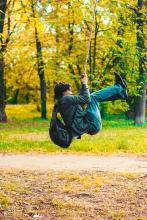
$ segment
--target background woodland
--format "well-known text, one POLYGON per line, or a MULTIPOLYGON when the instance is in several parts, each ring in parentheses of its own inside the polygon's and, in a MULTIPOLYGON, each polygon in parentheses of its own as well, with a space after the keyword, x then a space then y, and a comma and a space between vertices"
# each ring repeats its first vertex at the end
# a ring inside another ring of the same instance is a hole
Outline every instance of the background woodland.
POLYGON ((106 112, 110 114, 125 111, 128 118, 134 119, 134 124, 139 124, 144 123, 145 119, 146 95, 146 50, 145 46, 146 4, 144 0, 116 0, 112 1, 106 0, 51 0, 0 0, 0 121, 6 121, 7 117, 5 109, 7 104, 31 103, 35 103, 38 110, 43 118, 47 118, 47 104, 53 103, 53 88, 56 82, 63 81, 69 81, 72 85, 74 92, 77 93, 80 86, 80 76, 84 71, 85 61, 88 53, 88 60, 86 68, 89 79, 89 85, 91 92, 113 84, 114 82, 114 72, 118 71, 125 77, 128 83, 129 95, 127 103, 120 101, 113 103, 103 103, 101 107, 103 117, 106 112))

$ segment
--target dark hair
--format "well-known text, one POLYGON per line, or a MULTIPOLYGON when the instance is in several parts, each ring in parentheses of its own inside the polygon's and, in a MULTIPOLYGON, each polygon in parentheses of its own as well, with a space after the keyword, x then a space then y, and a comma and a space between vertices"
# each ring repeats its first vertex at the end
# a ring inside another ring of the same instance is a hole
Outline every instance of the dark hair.
POLYGON ((68 83, 64 83, 60 82, 61 83, 57 83, 54 88, 54 98, 57 99, 61 98, 62 97, 63 93, 64 92, 70 89, 71 87, 72 86, 68 83))

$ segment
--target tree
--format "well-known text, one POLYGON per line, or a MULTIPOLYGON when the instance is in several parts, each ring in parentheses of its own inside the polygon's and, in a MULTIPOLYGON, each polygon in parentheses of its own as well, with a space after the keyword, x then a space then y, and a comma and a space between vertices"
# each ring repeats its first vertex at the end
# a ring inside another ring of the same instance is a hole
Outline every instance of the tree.
POLYGON ((4 76, 4 56, 5 46, 5 42, 3 41, 3 37, 4 25, 6 12, 7 0, 0 0, 0 39, 1 43, 0 48, 0 122, 3 122, 7 120, 7 117, 5 112, 6 100, 6 88, 4 76))
MULTIPOLYGON (((39 41, 38 31, 34 21, 35 37, 36 44, 37 58, 38 71, 38 75, 40 80, 40 87, 41 103, 41 117, 45 119, 46 119, 46 83, 44 69, 44 65, 42 51, 42 46, 40 40, 39 41)), ((33 18, 36 19, 35 8, 35 4, 33 0, 31 0, 31 6, 32 10, 33 18)), ((36 3, 37 5, 37 2, 36 3)))
POLYGON ((8 46, 9 40, 10 42, 10 37, 14 32, 16 25, 15 23, 11 29, 11 14, 13 10, 15 1, 13 0, 9 0, 7 3, 7 0, 2 1, 2 0, 0 2, 0 122, 4 122, 7 120, 6 111, 5 113, 6 101, 6 81, 4 73, 5 71, 5 58, 6 50, 8 46), (7 15, 6 17, 6 13, 7 11, 7 15))
MULTIPOLYGON (((87 1, 83 0, 54 0, 50 1, 46 0, 22 0, 16 2, 14 9, 18 11, 13 15, 11 20, 12 24, 17 23, 17 27, 9 43, 5 52, 5 72, 7 84, 7 100, 15 101, 18 96, 18 102, 34 102, 40 103, 41 90, 45 96, 47 88, 47 98, 51 102, 53 98, 53 86, 58 81, 70 81, 73 89, 77 91, 79 87, 79 79, 81 74, 84 70, 85 59, 87 52, 87 47, 91 30, 92 28, 92 34, 87 68, 87 72, 90 80, 89 85, 91 90, 99 89, 114 83, 114 71, 118 71, 122 73, 127 77, 130 98, 135 108, 134 97, 138 92, 138 88, 143 85, 136 83, 139 73, 139 54, 143 56, 139 49, 141 47, 136 44, 137 39, 136 30, 138 27, 135 18, 136 13, 125 6, 129 4, 141 13, 143 13, 142 9, 137 9, 134 1, 122 0, 113 1, 105 0, 101 1, 91 0, 87 1), (97 6, 94 14, 93 7, 95 1, 97 6)), ((123 110, 127 108, 125 104, 117 101, 114 111, 112 111, 112 105, 108 106, 111 112, 117 112, 118 109, 123 110)), ((45 106, 46 96, 41 104, 45 106)), ((7 22, 5 22, 5 34, 6 32, 7 22)), ((139 82, 143 82, 143 77, 139 82)))
POLYGON ((137 33, 137 47, 139 66, 139 73, 138 82, 140 87, 139 90, 139 96, 136 97, 135 108, 135 117, 134 121, 136 125, 139 124, 143 124, 145 120, 145 115, 146 97, 146 79, 147 77, 145 67, 145 52, 144 33, 144 25, 145 19, 142 12, 141 11, 144 5, 144 1, 142 0, 138 0, 137 5, 138 10, 136 12, 137 17, 136 15, 137 33))
MULTIPOLYGON (((40 91, 41 109, 41 118, 46 119, 47 110, 46 109, 46 83, 44 67, 43 57, 42 50, 42 45, 39 36, 39 32, 37 26, 37 22, 39 23, 37 15, 37 7, 39 3, 40 2, 36 0, 36 1, 33 0, 24 2, 21 0, 21 4, 23 7, 25 13, 27 17, 27 18, 26 22, 31 24, 30 25, 34 28, 35 43, 36 47, 37 66, 37 70, 39 78, 40 84, 40 91), (27 2, 30 6, 30 10, 32 11, 29 11, 27 5, 26 7, 27 2), (30 17, 27 15, 30 14, 30 17)), ((39 8, 38 9, 39 11, 39 8)))
MULTIPOLYGON (((72 56, 73 49, 74 45, 74 24, 75 26, 74 17, 74 9, 72 4, 71 6, 71 1, 69 1, 68 4, 68 37, 69 35, 68 39, 69 37, 68 42, 68 50, 67 54, 69 57, 72 56)), ((79 90, 80 85, 78 80, 77 79, 74 68, 73 67, 72 63, 69 63, 68 66, 71 76, 71 78, 73 78, 74 79, 77 90, 79 90)))

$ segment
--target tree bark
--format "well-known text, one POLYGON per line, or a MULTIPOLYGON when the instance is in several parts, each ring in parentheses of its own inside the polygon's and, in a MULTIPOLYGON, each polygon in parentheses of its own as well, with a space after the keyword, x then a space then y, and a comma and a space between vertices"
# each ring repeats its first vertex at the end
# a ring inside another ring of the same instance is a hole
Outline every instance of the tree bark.
MULTIPOLYGON (((71 23, 70 18, 72 12, 72 16, 73 18, 73 13, 74 13, 72 9, 71 8, 71 3, 69 0, 68 5, 68 20, 69 18, 68 27, 68 31, 69 35, 68 33, 69 38, 68 47, 68 56, 70 57, 72 53, 74 40, 74 21, 72 21, 71 23)), ((79 90, 80 86, 79 81, 76 76, 76 74, 72 64, 70 63, 69 62, 68 66, 70 73, 71 76, 74 80, 77 90, 79 90)), ((76 67, 77 65, 78 75, 82 74, 81 73, 80 67, 77 63, 76 67)))
POLYGON ((20 90, 21 89, 16 89, 14 92, 13 97, 11 101, 12 104, 18 104, 18 98, 20 90))
MULTIPOLYGON (((7 120, 6 111, 5 113, 6 101, 6 88, 4 76, 4 61, 3 46, 3 42, 1 38, 3 37, 0 37, 1 44, 0 49, 0 122, 5 122, 7 120)), ((0 34, 4 33, 3 32, 4 26, 5 15, 6 11, 7 0, 0 0, 0 34)))
POLYGON ((136 125, 143 124, 145 121, 145 115, 146 97, 146 90, 145 86, 146 82, 145 62, 145 58, 143 54, 144 54, 145 50, 144 35, 143 31, 144 25, 143 16, 141 12, 140 11, 142 8, 144 4, 144 1, 142 0, 138 0, 137 7, 138 5, 137 17, 137 21, 136 19, 137 25, 137 48, 139 59, 139 76, 138 83, 141 87, 139 92, 139 96, 136 98, 135 107, 135 113, 134 124, 136 125))
POLYGON ((39 77, 40 81, 40 85, 41 101, 41 117, 45 119, 46 119, 46 111, 47 113, 46 108, 46 83, 44 70, 44 66, 42 54, 42 46, 40 41, 39 40, 37 30, 35 27, 35 36, 36 42, 37 56, 38 72, 39 77))
POLYGON ((143 124, 145 121, 145 116, 146 100, 146 92, 144 88, 140 95, 136 100, 135 113, 135 125, 143 124))
POLYGON ((98 24, 96 16, 96 11, 95 14, 95 28, 94 39, 94 43, 93 56, 93 75, 95 73, 96 65, 96 56, 97 44, 97 40, 98 28, 98 24))
MULTIPOLYGON (((41 118, 46 119, 46 112, 47 114, 46 105, 46 83, 44 69, 44 65, 42 51, 42 46, 38 36, 38 32, 36 26, 35 27, 35 39, 36 43, 37 59, 38 70, 38 74, 40 81, 40 88, 41 104, 41 118)), ((34 19, 36 17, 35 14, 34 4, 33 0, 32 1, 32 10, 34 19)))
POLYGON ((59 10, 60 4, 59 6, 60 1, 58 0, 56 0, 56 9, 55 13, 56 17, 56 25, 55 30, 56 28, 56 34, 55 38, 56 42, 56 62, 55 66, 56 72, 56 76, 60 75, 59 74, 60 66, 60 62, 59 57, 60 59, 59 55, 60 51, 59 48, 60 38, 60 34, 59 19, 59 10))
MULTIPOLYGON (((73 47, 73 42, 74 38, 73 40, 74 30, 73 29, 74 25, 74 21, 72 22, 70 21, 71 11, 71 2, 68 2, 68 14, 69 20, 68 25, 69 35, 69 39, 68 52, 70 57, 73 47)), ((72 14, 73 16, 73 12, 72 10, 72 14)))
POLYGON ((91 75, 92 72, 92 43, 90 42, 89 55, 89 71, 91 75))

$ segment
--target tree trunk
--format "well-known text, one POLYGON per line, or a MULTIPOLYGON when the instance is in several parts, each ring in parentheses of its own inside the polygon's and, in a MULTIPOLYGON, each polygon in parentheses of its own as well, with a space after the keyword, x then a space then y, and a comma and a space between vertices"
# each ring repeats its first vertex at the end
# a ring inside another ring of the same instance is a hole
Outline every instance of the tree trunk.
MULTIPOLYGON (((46 111, 47 113, 46 108, 46 85, 44 69, 44 65, 42 53, 42 46, 38 36, 38 32, 36 26, 35 27, 35 39, 36 43, 37 59, 38 70, 38 74, 40 81, 40 88, 41 104, 41 118, 46 119, 46 111)), ((32 7, 33 17, 36 18, 35 13, 34 4, 33 0, 32 1, 32 7)))
MULTIPOLYGON (((68 15, 69 19, 68 17, 69 20, 68 25, 69 35, 69 39, 68 52, 70 57, 73 47, 73 43, 74 37, 73 39, 74 32, 73 27, 74 29, 74 21, 71 22, 70 20, 71 12, 71 4, 72 3, 68 2, 68 15)), ((73 16, 73 12, 72 10, 72 14, 73 16)))
POLYGON ((59 19, 59 6, 60 8, 59 2, 61 1, 57 0, 56 1, 56 13, 55 11, 56 19, 56 28, 55 26, 56 32, 56 38, 55 36, 56 44, 56 62, 55 66, 56 72, 56 76, 60 75, 59 74, 60 66, 60 62, 59 58, 60 58, 59 56, 60 52, 59 48, 60 38, 60 34, 59 19))
POLYGON ((96 49, 97 44, 97 40, 98 28, 98 24, 96 16, 96 13, 95 16, 95 28, 94 39, 94 43, 93 56, 93 74, 95 74, 96 64, 96 51, 97 47, 96 49))
POLYGON ((145 116, 146 100, 146 93, 145 89, 144 89, 140 96, 136 99, 135 114, 135 125, 143 124, 145 121, 145 116))
POLYGON ((134 121, 135 125, 143 124, 145 121, 145 115, 146 97, 145 81, 146 76, 145 67, 145 59, 144 55, 143 55, 145 51, 145 47, 143 33, 143 29, 144 25, 143 20, 143 16, 141 12, 140 11, 142 8, 144 3, 143 0, 138 0, 138 4, 137 21, 137 49, 139 57, 139 77, 138 82, 141 87, 140 90, 139 95, 141 95, 136 98, 135 107, 135 116, 134 121))
POLYGON ((11 103, 14 104, 18 104, 18 97, 20 90, 21 89, 17 89, 14 93, 11 103))
MULTIPOLYGON (((6 112, 5 114, 6 98, 6 89, 4 75, 4 56, 2 48, 2 45, 0 45, 0 122, 5 122, 7 119, 6 112)), ((6 10, 7 0, 3 0, 3 1, 1 0, 0 3, 0 34, 4 33, 3 32, 5 16, 6 10)), ((1 39, 1 35, 0 37, 1 39)), ((2 40, 1 41, 2 43, 2 40)))
MULTIPOLYGON (((73 10, 71 13, 71 3, 69 0, 68 5, 68 20, 69 18, 68 27, 69 36, 68 49, 68 56, 70 57, 72 53, 73 48, 74 36, 74 21, 72 21, 71 23, 70 18, 72 12, 72 17, 74 17, 73 14, 73 10)), ((73 77, 77 90, 79 91, 80 86, 79 81, 80 80, 77 80, 76 74, 74 70, 73 66, 70 62, 68 65, 68 66, 70 73, 72 79, 73 77)), ((77 63, 78 75, 82 74, 81 73, 80 66, 77 63)))
POLYGON ((0 54, 0 122, 5 122, 7 119, 6 112, 5 114, 6 100, 6 89, 4 77, 4 61, 3 54, 0 54))
POLYGON ((91 76, 92 70, 92 43, 90 42, 89 55, 89 70, 91 76))
POLYGON ((69 67, 70 72, 72 75, 72 76, 74 79, 75 84, 78 91, 79 91, 80 85, 79 80, 77 80, 75 72, 71 64, 68 64, 68 69, 69 67))
POLYGON ((37 56, 38 72, 39 77, 40 81, 40 85, 41 101, 41 117, 45 119, 46 119, 46 111, 47 113, 46 108, 46 84, 44 70, 44 66, 42 54, 42 46, 40 41, 39 40, 37 30, 35 27, 35 36, 36 42, 37 56))

